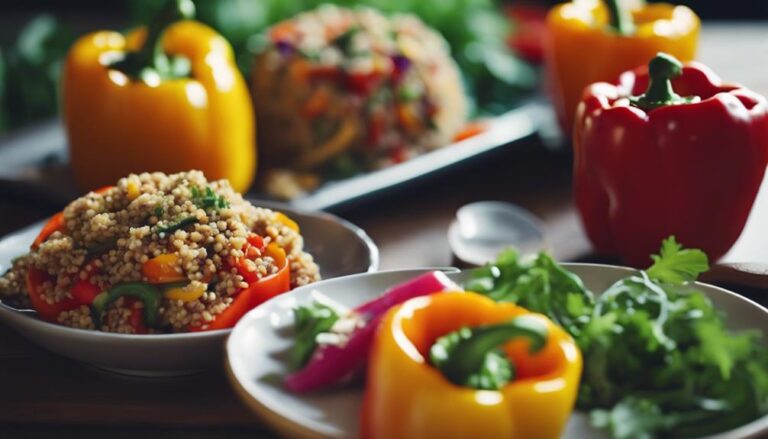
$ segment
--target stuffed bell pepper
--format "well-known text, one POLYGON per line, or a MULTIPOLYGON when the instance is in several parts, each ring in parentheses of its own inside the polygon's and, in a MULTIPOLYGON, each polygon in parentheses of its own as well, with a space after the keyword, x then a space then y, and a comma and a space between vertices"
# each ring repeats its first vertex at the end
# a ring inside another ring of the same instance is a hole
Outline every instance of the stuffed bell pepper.
POLYGON ((700 64, 683 65, 671 55, 658 54, 646 68, 624 73, 616 84, 596 83, 586 89, 578 109, 574 131, 574 181, 575 201, 588 235, 598 252, 620 256, 634 266, 647 266, 649 256, 666 236, 675 235, 684 246, 701 248, 713 261, 725 254, 741 234, 764 175, 768 158, 768 104, 765 98, 737 85, 723 83, 711 70, 700 64))
POLYGON ((199 168, 211 179, 228 178, 236 191, 245 191, 251 184, 256 164, 254 142, 255 133, 253 108, 245 82, 237 68, 230 44, 212 29, 189 18, 195 13, 191 0, 170 0, 147 29, 140 29, 125 36, 117 32, 101 31, 81 37, 71 48, 66 60, 63 83, 63 115, 70 147, 70 157, 75 177, 81 188, 90 190, 109 184, 132 172, 159 171, 174 173, 199 168))
POLYGON ((547 16, 547 38, 545 46, 545 53, 551 98, 565 136, 571 135, 575 112, 583 90, 589 84, 600 81, 611 81, 623 72, 644 64, 659 51, 669 53, 684 61, 695 58, 700 22, 695 13, 686 7, 660 3, 644 4, 630 9, 620 0, 577 0, 556 6, 547 16))
POLYGON ((499 303, 477 294, 448 292, 413 299, 389 311, 383 319, 371 351, 361 422, 362 438, 529 438, 546 439, 559 437, 570 415, 577 393, 582 363, 580 351, 569 335, 542 315, 532 313, 511 303, 499 303))
POLYGON ((117 185, 92 192, 72 202, 43 227, 29 253, 15 260, 12 268, 0 278, 0 298, 35 309, 41 319, 76 328, 135 334, 197 331, 231 328, 242 315, 262 302, 293 287, 319 280, 319 271, 311 256, 303 251, 303 242, 297 224, 282 213, 253 206, 223 181, 208 182, 200 171, 171 175, 158 173, 131 175, 118 181, 117 185))

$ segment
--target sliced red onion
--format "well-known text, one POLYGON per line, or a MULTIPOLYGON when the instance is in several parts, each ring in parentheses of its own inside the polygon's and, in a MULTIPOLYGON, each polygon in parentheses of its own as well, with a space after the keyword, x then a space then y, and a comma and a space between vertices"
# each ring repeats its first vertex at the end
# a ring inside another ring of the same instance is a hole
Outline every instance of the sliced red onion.
POLYGON ((411 280, 393 287, 388 290, 381 296, 363 304, 354 309, 355 312, 365 315, 377 315, 383 313, 393 306, 404 302, 412 298, 443 291, 454 290, 460 291, 461 289, 442 272, 434 271, 419 276, 411 280))
POLYGON ((346 343, 342 346, 326 344, 318 347, 305 367, 287 377, 284 384, 287 389, 295 393, 305 393, 339 383, 361 372, 364 368, 378 324, 387 310, 412 298, 450 290, 460 290, 460 288, 443 273, 435 271, 420 276, 390 289, 381 296, 358 307, 353 311, 366 319, 365 324, 355 329, 350 335, 346 343))

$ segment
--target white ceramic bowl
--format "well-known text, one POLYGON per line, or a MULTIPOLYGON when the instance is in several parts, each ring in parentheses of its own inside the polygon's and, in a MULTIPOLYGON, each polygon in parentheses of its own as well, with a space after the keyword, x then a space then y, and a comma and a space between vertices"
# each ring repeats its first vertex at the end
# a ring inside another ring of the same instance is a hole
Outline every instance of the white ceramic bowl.
MULTIPOLYGON (((428 270, 421 269, 389 271, 339 278, 300 288, 266 302, 244 316, 236 326, 227 342, 227 363, 230 380, 241 399, 270 426, 287 437, 302 438, 355 438, 359 430, 358 413, 362 403, 362 387, 347 387, 342 389, 299 396, 284 391, 274 376, 287 374, 285 353, 291 345, 292 308, 311 301, 310 293, 315 289, 350 308, 378 296, 387 288, 428 270)), ((756 328, 768 334, 768 309, 730 291, 706 284, 698 284, 699 289, 709 297, 717 308, 727 313, 727 326, 736 330, 756 328)), ((635 271, 628 268, 590 264, 564 264, 565 267, 579 275, 591 291, 603 291, 615 282, 635 271)), ((605 438, 605 433, 592 429, 585 414, 577 412, 572 417, 564 434, 565 439, 605 438)), ((768 415, 736 430, 718 435, 717 438, 732 438, 765 437, 768 432, 768 415)), ((463 272, 448 275, 459 283, 467 274, 463 272)))
MULTIPOLYGON (((185 374, 220 365, 225 340, 232 329, 180 334, 134 335, 117 334, 69 328, 40 320, 32 313, 22 313, 0 302, 0 321, 9 326, 33 342, 55 353, 105 369, 117 372, 135 375, 162 376, 185 374)), ((313 255, 325 279, 359 273, 374 271, 378 268, 379 258, 378 249, 364 231, 347 221, 326 213, 312 213, 276 205, 268 205, 284 212, 299 224, 304 238, 305 249, 313 255)), ((42 222, 16 232, 0 240, 0 272, 7 270, 13 258, 26 252, 42 226, 42 222)))

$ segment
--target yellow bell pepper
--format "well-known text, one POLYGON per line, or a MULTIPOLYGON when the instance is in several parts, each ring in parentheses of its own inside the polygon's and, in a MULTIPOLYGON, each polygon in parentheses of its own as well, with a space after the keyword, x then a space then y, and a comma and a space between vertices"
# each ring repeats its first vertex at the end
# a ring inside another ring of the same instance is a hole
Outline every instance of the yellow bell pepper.
POLYGON ((659 52, 669 53, 682 61, 690 61, 695 57, 700 26, 700 20, 692 10, 684 6, 676 6, 664 3, 642 4, 631 10, 623 9, 620 0, 576 0, 553 7, 549 12, 546 21, 548 37, 545 46, 545 54, 551 98, 564 133, 570 136, 577 106, 587 85, 600 81, 611 82, 623 72, 644 65, 659 52))
POLYGON ((364 438, 525 438, 546 439, 559 437, 568 419, 576 398, 582 366, 581 353, 572 339, 566 332, 541 315, 532 313, 513 304, 496 302, 475 293, 443 293, 413 299, 389 311, 379 327, 369 359, 367 381, 361 419, 361 433, 364 438), (536 353, 529 352, 534 345, 526 340, 516 339, 503 344, 503 351, 513 364, 517 375, 514 380, 495 390, 483 390, 454 383, 427 359, 431 347, 440 337, 465 327, 494 324, 520 318, 534 319, 546 329, 546 338, 539 341, 536 353))
POLYGON ((236 191, 246 191, 252 182, 256 163, 254 114, 246 83, 237 69, 231 47, 223 37, 207 26, 195 21, 181 20, 195 13, 191 0, 175 0, 168 3, 147 30, 142 29, 125 36, 117 32, 103 31, 84 36, 73 45, 66 59, 63 83, 63 115, 69 142, 72 167, 78 184, 85 190, 111 184, 129 173, 148 171, 176 172, 199 168, 210 179, 228 179, 236 191))

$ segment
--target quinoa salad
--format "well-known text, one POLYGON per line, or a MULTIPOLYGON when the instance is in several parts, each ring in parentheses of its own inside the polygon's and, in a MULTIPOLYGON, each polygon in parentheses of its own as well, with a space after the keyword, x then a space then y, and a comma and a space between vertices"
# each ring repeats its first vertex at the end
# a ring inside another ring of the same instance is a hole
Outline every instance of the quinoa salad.
POLYGON ((0 300, 36 310, 40 318, 71 327, 121 333, 173 333, 227 328, 232 326, 249 309, 275 295, 320 279, 319 270, 312 257, 303 250, 303 239, 296 223, 283 213, 254 206, 233 190, 226 180, 208 182, 200 171, 172 174, 152 173, 133 174, 118 181, 117 185, 92 192, 74 201, 47 223, 27 254, 15 259, 12 266, 0 279, 0 300))
POLYGON ((259 126, 258 138, 261 158, 268 169, 263 184, 269 194, 283 198, 292 198, 314 188, 323 179, 341 178, 399 163, 429 150, 448 145, 466 124, 468 107, 459 70, 443 37, 415 16, 407 14, 387 16, 371 8, 342 8, 332 5, 324 5, 279 23, 268 30, 263 47, 257 56, 252 76, 252 85, 259 126))

